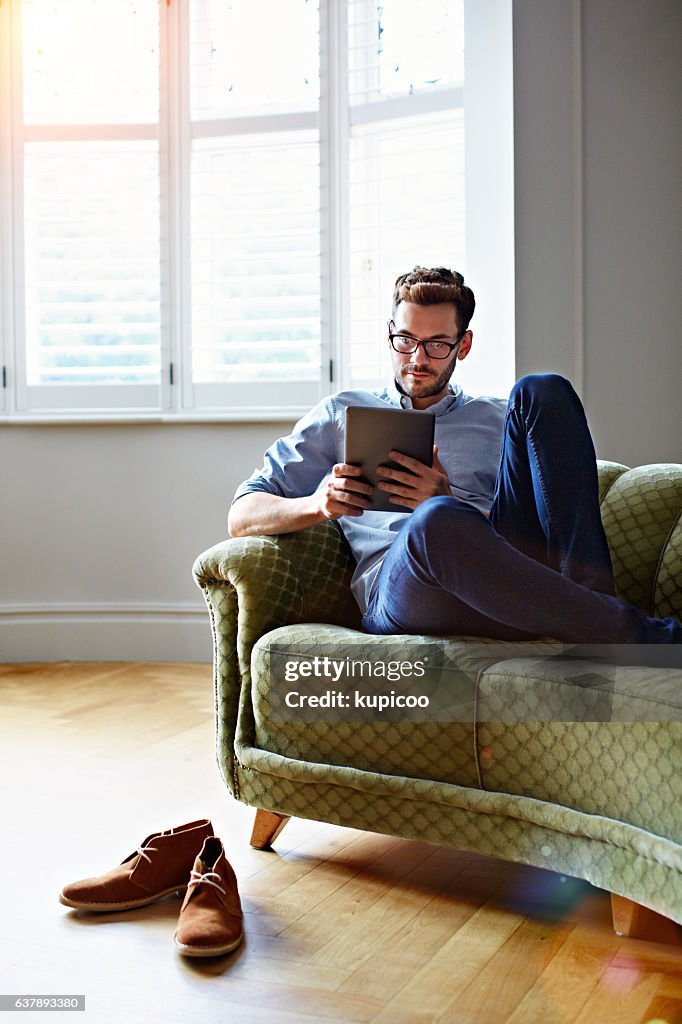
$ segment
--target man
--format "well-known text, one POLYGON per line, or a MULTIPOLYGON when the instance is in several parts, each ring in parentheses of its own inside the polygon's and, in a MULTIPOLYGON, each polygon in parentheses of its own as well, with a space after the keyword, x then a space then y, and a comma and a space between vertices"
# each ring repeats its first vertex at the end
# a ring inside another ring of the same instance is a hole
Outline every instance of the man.
POLYGON ((610 558, 599 512, 595 453, 582 406, 568 380, 553 374, 524 377, 513 388, 509 400, 469 397, 450 382, 458 360, 468 357, 474 338, 469 326, 476 300, 460 274, 446 269, 416 267, 396 280, 388 334, 394 381, 381 392, 347 391, 326 398, 266 452, 264 465, 237 489, 228 520, 231 536, 293 532, 328 519, 338 520, 358 563, 351 586, 363 614, 363 627, 371 633, 467 634, 508 640, 544 636, 575 643, 682 643, 682 627, 674 619, 656 620, 614 597, 610 558), (343 464, 345 409, 350 405, 428 409, 435 415, 435 448, 431 468, 394 451, 389 456, 403 468, 380 470, 381 487, 394 501, 415 511, 378 512, 370 509, 371 486, 361 481, 359 468, 343 464))

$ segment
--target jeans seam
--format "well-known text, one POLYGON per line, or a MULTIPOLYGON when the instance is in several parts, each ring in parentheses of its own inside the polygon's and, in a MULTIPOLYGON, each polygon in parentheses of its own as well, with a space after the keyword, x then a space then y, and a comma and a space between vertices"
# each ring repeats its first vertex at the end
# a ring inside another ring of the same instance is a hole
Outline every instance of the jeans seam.
POLYGON ((543 498, 547 511, 552 529, 559 540, 561 554, 560 561, 560 571, 563 575, 566 567, 566 549, 565 540, 556 526, 555 517, 547 497, 547 493, 545 484, 540 466, 534 441, 529 430, 527 434, 528 441, 532 449, 543 498))
POLYGON ((508 424, 513 410, 512 407, 508 407, 505 418, 500 449, 499 463, 491 505, 490 518, 493 516, 493 511, 497 514, 497 501, 499 494, 501 479, 501 475, 500 471, 504 463, 504 456, 508 439, 508 424))

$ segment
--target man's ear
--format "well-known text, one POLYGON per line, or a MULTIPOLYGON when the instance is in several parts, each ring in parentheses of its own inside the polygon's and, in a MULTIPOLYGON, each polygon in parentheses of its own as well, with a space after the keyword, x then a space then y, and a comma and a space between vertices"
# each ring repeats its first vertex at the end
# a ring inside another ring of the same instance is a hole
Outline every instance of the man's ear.
POLYGON ((467 330, 462 341, 457 354, 457 360, 463 360, 467 356, 472 346, 473 337, 473 333, 471 330, 467 330))

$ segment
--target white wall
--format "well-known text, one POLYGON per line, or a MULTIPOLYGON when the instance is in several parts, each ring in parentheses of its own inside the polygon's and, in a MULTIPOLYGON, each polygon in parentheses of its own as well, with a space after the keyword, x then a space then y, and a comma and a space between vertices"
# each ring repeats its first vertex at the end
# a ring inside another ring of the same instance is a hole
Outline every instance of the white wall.
POLYGON ((682 351, 681 346, 679 170, 682 160, 679 114, 682 78, 678 44, 682 30, 682 4, 673 0, 515 0, 514 13, 516 277, 517 375, 550 369, 571 376, 584 400, 599 456, 635 465, 649 462, 682 461, 682 351))
POLYGON ((196 555, 227 536, 227 509, 238 483, 251 473, 274 434, 287 431, 288 424, 255 424, 165 425, 133 426, 16 426, 0 428, 3 474, 0 507, 3 543, 0 547, 0 661, 79 660, 211 660, 211 642, 207 611, 190 572, 196 555))
MULTIPOLYGON (((682 4, 671 0, 515 0, 514 12, 515 203, 517 374, 550 370, 573 377, 584 398, 599 455, 632 464, 682 459, 680 320, 677 199, 680 161, 678 118, 680 75, 676 47, 682 25, 682 4)), ((235 488, 257 463, 269 441, 289 424, 228 425, 0 426, 1 487, 0 492, 0 660, 112 659, 210 660, 210 633, 202 599, 190 576, 194 555, 226 535, 226 510, 235 488)))
POLYGON ((682 100, 682 64, 680 57, 682 6, 679 1, 602 0, 586 4, 584 100, 585 108, 585 274, 586 398, 600 447, 612 457, 637 464, 653 461, 682 461, 682 301, 680 289, 682 134, 680 130, 680 107, 682 100))

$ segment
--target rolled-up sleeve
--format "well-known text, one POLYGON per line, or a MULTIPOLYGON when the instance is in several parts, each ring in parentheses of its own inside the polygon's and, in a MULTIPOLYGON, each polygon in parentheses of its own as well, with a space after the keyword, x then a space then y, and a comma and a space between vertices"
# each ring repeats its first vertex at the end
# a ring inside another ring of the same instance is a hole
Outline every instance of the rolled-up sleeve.
POLYGON ((343 444, 343 425, 339 421, 339 413, 331 396, 323 400, 301 419, 290 434, 277 440, 265 453, 263 467, 254 470, 250 477, 239 486, 233 499, 233 503, 246 494, 254 492, 265 492, 284 497, 302 497, 313 493, 329 473, 336 462, 340 461, 343 444))

